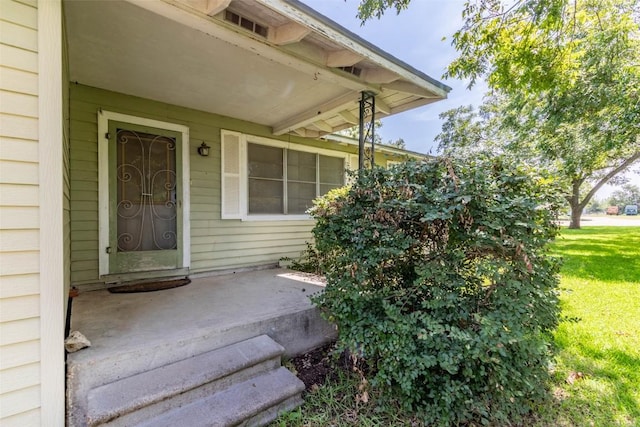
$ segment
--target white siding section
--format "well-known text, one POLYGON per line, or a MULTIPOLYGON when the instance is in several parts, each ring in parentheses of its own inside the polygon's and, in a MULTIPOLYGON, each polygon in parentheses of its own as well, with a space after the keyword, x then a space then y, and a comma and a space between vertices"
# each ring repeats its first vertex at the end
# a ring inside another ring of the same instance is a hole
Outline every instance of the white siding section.
POLYGON ((55 427, 65 425, 65 406, 64 401, 65 387, 64 350, 65 303, 64 216, 64 139, 63 92, 62 7, 61 0, 41 0, 38 4, 38 40, 39 56, 38 101, 39 169, 40 247, 39 262, 40 284, 40 339, 38 348, 40 356, 40 385, 23 389, 21 401, 28 400, 29 404, 20 408, 21 414, 40 406, 40 424, 55 427))
MULTIPOLYGON (((55 293, 61 301, 64 295, 56 288, 44 293, 41 277, 48 275, 41 266, 52 265, 48 269, 61 269, 52 258, 43 263, 43 254, 51 254, 53 245, 43 246, 43 226, 41 211, 50 210, 53 222, 60 214, 51 210, 52 204, 43 204, 43 199, 60 197, 62 193, 42 195, 54 188, 48 184, 41 187, 42 178, 55 182, 58 175, 54 166, 58 159, 51 155, 62 146, 56 128, 63 126, 60 119, 61 105, 55 101, 62 89, 59 66, 61 59, 59 54, 61 5, 59 0, 0 0, 0 379, 0 426, 40 426, 45 418, 49 426, 64 426, 64 399, 53 396, 52 400, 46 393, 64 394, 64 375, 52 380, 46 369, 64 373, 63 353, 50 358, 51 340, 56 340, 62 351, 63 320, 56 325, 51 312, 58 311, 60 319, 64 319, 63 306, 49 297, 55 293), (43 307, 48 307, 49 314, 42 314, 43 307), (51 337, 42 339, 51 330, 51 337), (50 167, 45 172, 41 165, 50 167)), ((60 282, 58 275, 50 276, 51 281, 60 282)), ((49 222, 48 229, 60 228, 49 222)))
POLYGON ((21 2, 10 0, 0 0, 0 290, 0 426, 28 426, 40 424, 40 355, 39 234, 38 91, 37 8, 21 2))

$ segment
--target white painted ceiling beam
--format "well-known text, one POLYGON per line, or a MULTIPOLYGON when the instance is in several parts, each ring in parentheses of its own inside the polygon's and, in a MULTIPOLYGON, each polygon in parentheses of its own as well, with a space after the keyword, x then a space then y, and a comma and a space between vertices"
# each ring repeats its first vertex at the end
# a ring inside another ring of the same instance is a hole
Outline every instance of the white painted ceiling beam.
POLYGON ((385 83, 390 83, 394 81, 399 79, 399 75, 391 71, 381 68, 369 69, 365 69, 361 75, 361 78, 370 83, 376 84, 385 83))
POLYGON ((339 112, 339 114, 346 122, 351 124, 354 125, 358 125, 359 121, 358 117, 353 114, 349 111, 348 110, 344 110, 339 112))
POLYGON ((214 16, 223 11, 228 7, 232 0, 205 0, 206 4, 207 4, 205 13, 209 16, 214 16))
POLYGON ((327 56, 326 65, 330 67, 349 67, 354 65, 364 59, 362 56, 345 49, 346 50, 341 50, 328 52, 327 56))
POLYGON ((377 97, 376 97, 375 101, 375 105, 376 111, 382 112, 383 113, 387 115, 391 115, 392 111, 391 107, 382 100, 377 97))
POLYGON ((291 22, 274 28, 270 33, 269 37, 269 41, 277 45, 285 45, 299 42, 312 32, 311 30, 300 25, 294 22, 291 22))
POLYGON ((333 129, 331 125, 329 125, 326 121, 322 120, 312 122, 313 126, 314 126, 320 130, 328 133, 332 133, 333 129))
POLYGON ((283 121, 273 126, 273 135, 282 135, 298 128, 304 127, 320 120, 324 120, 343 111, 353 107, 357 103, 361 96, 360 92, 349 92, 342 96, 298 114, 283 121))
POLYGON ((319 138, 321 135, 319 131, 312 130, 308 129, 306 129, 305 132, 306 137, 309 138, 319 138))
POLYGON ((177 2, 182 3, 192 8, 197 10, 202 13, 207 15, 212 16, 216 15, 226 9, 230 5, 231 0, 176 0, 177 2))
POLYGON ((327 67, 321 64, 315 64, 291 52, 287 52, 268 42, 259 36, 255 36, 236 27, 232 24, 212 18, 182 2, 153 1, 143 0, 126 0, 132 4, 180 23, 259 55, 286 66, 297 70, 314 78, 340 86, 353 91, 370 91, 378 94, 381 90, 379 86, 369 84, 353 76, 327 67))

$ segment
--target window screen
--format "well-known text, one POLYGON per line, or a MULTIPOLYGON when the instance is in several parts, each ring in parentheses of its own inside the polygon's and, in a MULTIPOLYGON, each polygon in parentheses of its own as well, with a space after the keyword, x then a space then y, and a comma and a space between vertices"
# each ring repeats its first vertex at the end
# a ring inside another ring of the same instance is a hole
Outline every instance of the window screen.
POLYGON ((248 214, 305 214, 306 210, 310 208, 314 199, 332 189, 344 185, 344 160, 340 158, 299 151, 261 145, 249 142, 247 155, 248 159, 248 214))
POLYGON ((249 187, 248 195, 249 199, 248 210, 250 214, 280 214, 284 213, 283 199, 283 185, 284 181, 283 168, 283 156, 284 150, 280 148, 264 146, 250 143, 248 146, 248 183, 249 187))

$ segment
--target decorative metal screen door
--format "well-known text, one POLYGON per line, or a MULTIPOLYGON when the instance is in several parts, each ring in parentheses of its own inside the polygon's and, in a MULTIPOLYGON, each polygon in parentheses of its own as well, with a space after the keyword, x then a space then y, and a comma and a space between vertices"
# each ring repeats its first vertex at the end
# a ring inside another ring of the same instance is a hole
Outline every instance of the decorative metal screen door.
POLYGON ((181 135, 176 132, 116 122, 109 122, 109 163, 110 227, 109 234, 110 238, 109 257, 110 273, 123 273, 180 268, 182 256, 181 233, 182 229, 181 178, 181 135))

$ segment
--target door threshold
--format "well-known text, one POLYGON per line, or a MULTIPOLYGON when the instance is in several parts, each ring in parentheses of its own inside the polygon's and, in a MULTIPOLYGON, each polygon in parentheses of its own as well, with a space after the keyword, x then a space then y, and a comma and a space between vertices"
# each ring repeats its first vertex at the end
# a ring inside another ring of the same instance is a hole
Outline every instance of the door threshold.
POLYGON ((99 278, 108 286, 123 284, 127 282, 136 281, 140 282, 147 281, 154 281, 158 279, 163 279, 163 280, 183 278, 189 275, 189 268, 180 268, 182 269, 160 270, 156 270, 140 272, 122 273, 103 275, 99 278))

